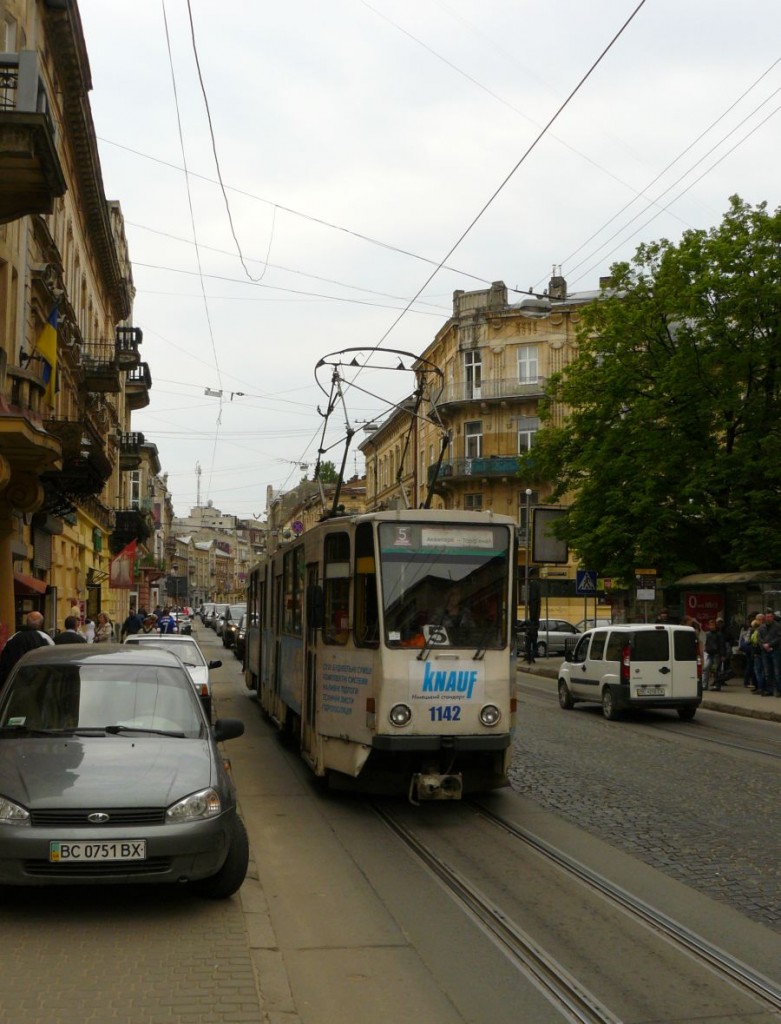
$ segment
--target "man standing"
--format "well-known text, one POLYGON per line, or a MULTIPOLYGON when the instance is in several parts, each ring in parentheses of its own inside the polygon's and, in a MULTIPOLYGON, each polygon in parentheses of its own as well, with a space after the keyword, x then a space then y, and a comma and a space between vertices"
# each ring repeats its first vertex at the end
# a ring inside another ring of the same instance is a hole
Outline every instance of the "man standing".
POLYGON ((781 625, 776 619, 772 609, 768 609, 765 615, 765 621, 758 629, 758 636, 761 650, 765 684, 764 683, 763 695, 771 696, 775 690, 775 696, 781 696, 781 625))
POLYGON ((44 619, 40 612, 34 611, 26 615, 25 626, 9 638, 0 656, 0 686, 4 683, 17 661, 28 651, 42 646, 54 644, 51 638, 43 631, 44 619))
POLYGON ((170 612, 170 609, 166 608, 163 613, 162 617, 159 619, 158 626, 159 632, 162 634, 168 634, 176 632, 176 621, 170 612))
POLYGON ((710 627, 705 639, 705 662, 702 674, 702 689, 706 690, 710 688, 714 690, 721 690, 721 684, 719 680, 719 674, 722 670, 726 651, 726 643, 723 631, 723 619, 717 619, 710 623, 710 627))
POLYGON ((137 612, 135 608, 131 608, 129 614, 123 623, 120 636, 123 642, 127 636, 137 634, 141 629, 145 618, 137 612))
POLYGON ((64 630, 56 635, 53 641, 55 645, 78 643, 87 643, 86 637, 78 632, 78 619, 72 615, 68 615, 64 621, 64 630))

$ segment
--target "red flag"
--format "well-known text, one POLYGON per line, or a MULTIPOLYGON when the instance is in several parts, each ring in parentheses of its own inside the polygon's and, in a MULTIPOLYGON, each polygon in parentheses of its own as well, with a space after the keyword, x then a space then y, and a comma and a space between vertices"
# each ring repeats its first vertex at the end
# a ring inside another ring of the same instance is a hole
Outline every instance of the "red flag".
POLYGON ((137 540, 134 539, 110 561, 109 570, 109 587, 113 589, 130 589, 134 588, 135 562, 137 540))

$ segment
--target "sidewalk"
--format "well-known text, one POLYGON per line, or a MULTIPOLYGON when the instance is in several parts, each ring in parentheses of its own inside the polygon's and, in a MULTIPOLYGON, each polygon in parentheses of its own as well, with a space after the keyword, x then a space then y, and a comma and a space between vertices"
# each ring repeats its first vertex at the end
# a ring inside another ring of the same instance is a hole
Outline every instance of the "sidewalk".
MULTIPOLYGON (((703 709, 714 710, 747 717, 781 722, 781 698, 763 697, 743 687, 741 678, 732 679, 721 691, 704 691, 701 705, 703 709)), ((549 659, 540 659, 531 666, 518 660, 516 672, 556 680, 558 668, 562 661, 557 656, 549 659)))

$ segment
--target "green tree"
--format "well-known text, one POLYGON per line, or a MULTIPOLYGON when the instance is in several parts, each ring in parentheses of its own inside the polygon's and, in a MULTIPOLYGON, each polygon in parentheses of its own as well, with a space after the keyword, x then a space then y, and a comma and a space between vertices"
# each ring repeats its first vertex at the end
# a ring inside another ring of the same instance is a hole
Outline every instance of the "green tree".
POLYGON ((781 370, 781 209, 769 214, 764 203, 752 208, 735 195, 721 224, 709 231, 687 231, 677 246, 665 240, 641 246, 631 262, 613 265, 611 290, 585 309, 579 326, 577 358, 552 378, 535 445, 520 470, 554 485, 554 499, 568 498, 569 511, 559 527, 584 564, 629 580, 637 567, 658 568, 666 578, 695 571, 733 571, 781 567, 781 370))
POLYGON ((320 464, 319 468, 318 479, 323 483, 335 483, 338 478, 338 474, 335 465, 332 461, 325 461, 320 464))

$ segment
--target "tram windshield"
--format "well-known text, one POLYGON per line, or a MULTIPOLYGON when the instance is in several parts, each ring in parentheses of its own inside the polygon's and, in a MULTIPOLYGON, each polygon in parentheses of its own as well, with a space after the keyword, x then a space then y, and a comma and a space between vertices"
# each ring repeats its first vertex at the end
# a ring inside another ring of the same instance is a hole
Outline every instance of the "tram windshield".
POLYGON ((393 647, 450 647, 471 646, 499 650, 507 645, 508 583, 510 560, 510 532, 507 527, 487 524, 423 523, 380 523, 379 540, 386 645, 393 647))

